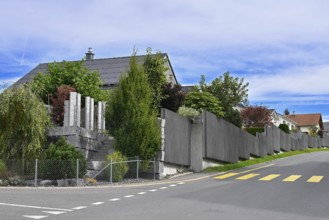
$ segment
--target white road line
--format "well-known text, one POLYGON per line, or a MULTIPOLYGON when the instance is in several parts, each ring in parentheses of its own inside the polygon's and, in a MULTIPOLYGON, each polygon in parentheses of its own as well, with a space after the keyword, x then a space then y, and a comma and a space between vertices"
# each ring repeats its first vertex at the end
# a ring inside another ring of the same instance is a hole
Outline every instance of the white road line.
POLYGON ((105 203, 103 202, 94 202, 96 203, 92 203, 92 205, 100 205, 105 203))
POLYGON ((119 201, 121 199, 119 198, 112 198, 114 199, 109 199, 109 201, 119 201))
POLYGON ((169 187, 162 187, 159 189, 164 190, 162 189, 167 189, 169 187))
POLYGON ((171 184, 173 185, 170 185, 170 187, 174 187, 178 185, 175 184, 171 184))
POLYGON ((27 218, 36 219, 40 219, 48 217, 48 216, 34 215, 23 215, 23 217, 27 218))
POLYGON ((181 185, 186 184, 184 182, 180 182, 177 184, 181 185))
POLYGON ((148 190, 151 192, 155 192, 159 190, 156 189, 151 189, 153 190, 148 190))
POLYGON ((146 194, 146 192, 140 192, 136 194, 142 195, 146 194))
POLYGON ((57 211, 41 211, 48 214, 50 214, 57 215, 66 213, 67 212, 57 211))
POLYGON ((48 207, 34 206, 25 205, 17 204, 4 203, 0 203, 0 205, 7 206, 20 207, 25 208, 40 209, 52 210, 65 211, 74 211, 70 209, 52 208, 48 207))
POLYGON ((87 208, 86 206, 80 206, 72 208, 74 210, 79 210, 87 208))
POLYGON ((130 198, 135 196, 133 195, 128 195, 124 196, 126 198, 130 198))

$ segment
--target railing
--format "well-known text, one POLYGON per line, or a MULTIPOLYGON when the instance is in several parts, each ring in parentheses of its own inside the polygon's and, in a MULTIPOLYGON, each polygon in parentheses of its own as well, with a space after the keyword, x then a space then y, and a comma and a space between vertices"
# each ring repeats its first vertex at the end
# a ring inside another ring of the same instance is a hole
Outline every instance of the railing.
POLYGON ((87 170, 88 165, 85 161, 77 160, 42 160, 38 159, 32 160, 0 160, 0 187, 11 186, 29 186, 40 187, 53 186, 64 187, 69 186, 73 187, 75 186, 98 185, 139 182, 144 181, 154 181, 156 177, 155 167, 156 161, 144 161, 137 158, 130 158, 126 161, 92 161, 87 163, 97 162, 99 165, 97 170, 87 170))

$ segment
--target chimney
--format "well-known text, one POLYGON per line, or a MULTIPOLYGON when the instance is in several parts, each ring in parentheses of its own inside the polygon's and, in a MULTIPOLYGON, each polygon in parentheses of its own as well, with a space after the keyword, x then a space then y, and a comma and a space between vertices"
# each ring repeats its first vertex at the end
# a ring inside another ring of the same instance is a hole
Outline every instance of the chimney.
POLYGON ((86 55, 86 59, 87 61, 94 60, 94 53, 92 53, 92 48, 91 47, 89 48, 87 53, 85 53, 86 55))

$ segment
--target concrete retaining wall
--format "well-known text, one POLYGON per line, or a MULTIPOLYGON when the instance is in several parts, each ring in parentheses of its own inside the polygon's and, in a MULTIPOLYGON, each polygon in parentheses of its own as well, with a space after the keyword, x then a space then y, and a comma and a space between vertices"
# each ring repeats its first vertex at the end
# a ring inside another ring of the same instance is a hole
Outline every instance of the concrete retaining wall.
POLYGON ((193 121, 163 108, 162 113, 162 118, 166 121, 165 126, 164 155, 164 162, 167 163, 186 166, 195 171, 200 171, 210 164, 214 164, 223 162, 230 163, 237 163, 240 159, 244 160, 248 159, 252 156, 259 157, 264 157, 268 155, 272 155, 281 151, 303 150, 309 147, 314 148, 319 148, 325 146, 329 146, 329 137, 319 138, 321 137, 311 137, 304 133, 299 132, 291 134, 287 134, 275 126, 265 126, 265 131, 262 133, 258 133, 254 136, 222 119, 218 118, 210 112, 204 112, 198 119, 193 121))

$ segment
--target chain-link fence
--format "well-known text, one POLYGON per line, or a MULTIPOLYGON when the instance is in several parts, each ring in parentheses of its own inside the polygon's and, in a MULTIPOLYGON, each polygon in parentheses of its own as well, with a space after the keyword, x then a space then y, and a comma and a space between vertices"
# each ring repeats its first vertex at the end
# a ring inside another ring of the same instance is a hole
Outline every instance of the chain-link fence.
POLYGON ((137 182, 155 180, 156 175, 155 168, 156 161, 147 161, 139 160, 137 156, 136 158, 129 158, 124 161, 109 160, 107 161, 89 161, 87 162, 80 160, 0 160, 0 186, 60 186, 58 187, 73 186, 100 185, 123 183, 133 183, 137 182))
POLYGON ((88 185, 97 183, 100 184, 104 184, 108 183, 112 184, 119 183, 132 183, 144 181, 155 180, 156 178, 156 173, 155 166, 156 162, 155 160, 151 161, 140 160, 137 156, 132 158, 128 158, 124 161, 120 160, 94 161, 90 161, 90 163, 94 163, 94 170, 90 171, 89 172, 90 181, 85 182, 88 185))

